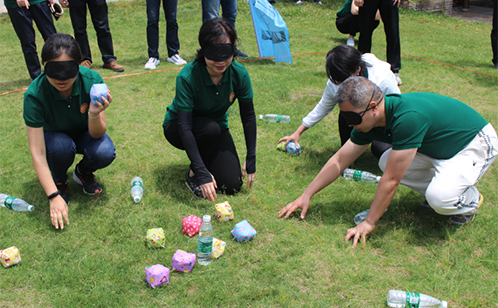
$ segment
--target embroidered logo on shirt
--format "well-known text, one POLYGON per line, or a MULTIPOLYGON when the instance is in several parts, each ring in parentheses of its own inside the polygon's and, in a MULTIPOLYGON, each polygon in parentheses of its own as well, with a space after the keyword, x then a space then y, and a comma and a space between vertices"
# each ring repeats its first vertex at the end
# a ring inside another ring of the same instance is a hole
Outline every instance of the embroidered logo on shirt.
POLYGON ((88 108, 88 103, 83 103, 80 108, 80 112, 83 114, 87 112, 88 108))
POLYGON ((233 91, 230 95, 229 100, 231 104, 233 102, 235 97, 235 93, 233 91))

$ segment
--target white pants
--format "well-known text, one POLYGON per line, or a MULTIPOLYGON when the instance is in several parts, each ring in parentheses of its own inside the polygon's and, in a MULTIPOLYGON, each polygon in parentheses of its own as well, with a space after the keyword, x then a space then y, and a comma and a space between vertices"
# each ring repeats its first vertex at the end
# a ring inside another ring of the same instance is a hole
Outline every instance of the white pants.
MULTIPOLYGON (((438 214, 445 215, 471 214, 476 211, 480 195, 479 190, 474 186, 493 162, 498 154, 498 140, 497 135, 492 125, 488 123, 466 147, 454 156, 448 159, 435 159, 423 154, 417 153, 413 161, 401 181, 402 184, 424 195, 430 205, 438 214)), ((378 165, 385 172, 387 161, 392 149, 388 149, 381 157, 378 165)))

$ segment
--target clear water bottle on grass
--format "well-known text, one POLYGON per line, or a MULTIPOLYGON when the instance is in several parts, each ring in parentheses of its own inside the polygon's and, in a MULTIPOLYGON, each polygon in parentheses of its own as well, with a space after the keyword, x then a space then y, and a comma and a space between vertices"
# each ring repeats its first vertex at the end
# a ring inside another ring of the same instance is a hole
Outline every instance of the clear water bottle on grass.
POLYGON ((427 308, 447 308, 447 302, 435 298, 424 294, 414 293, 396 290, 389 290, 387 297, 387 305, 390 307, 405 307, 412 308, 410 307, 427 308))
POLYGON ((143 180, 139 177, 134 177, 131 182, 131 195, 136 204, 140 202, 143 195, 143 180))
POLYGON ((263 115, 259 115, 259 119, 262 120, 275 123, 289 123, 290 121, 290 116, 286 115, 272 114, 267 114, 263 115))
POLYGON ((343 172, 343 177, 348 180, 367 182, 375 183, 380 181, 381 177, 366 171, 357 170, 348 168, 346 168, 343 172))
POLYGON ((212 259, 212 251, 213 235, 213 231, 211 223, 211 215, 204 215, 202 224, 200 228, 198 239, 198 245, 197 260, 199 264, 203 265, 207 265, 211 263, 212 259))
POLYGON ((34 210, 34 206, 21 199, 17 198, 4 194, 0 194, 0 206, 13 210, 18 211, 32 211, 34 210))

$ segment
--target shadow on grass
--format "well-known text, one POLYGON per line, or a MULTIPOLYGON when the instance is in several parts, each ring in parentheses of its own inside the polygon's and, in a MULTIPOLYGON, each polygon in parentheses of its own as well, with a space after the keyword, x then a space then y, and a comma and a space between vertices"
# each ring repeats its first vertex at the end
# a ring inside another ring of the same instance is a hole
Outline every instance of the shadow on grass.
POLYGON ((1 92, 12 91, 29 87, 30 84, 32 80, 29 78, 21 78, 17 79, 11 79, 10 81, 6 82, 1 82, 0 85, 1 92))

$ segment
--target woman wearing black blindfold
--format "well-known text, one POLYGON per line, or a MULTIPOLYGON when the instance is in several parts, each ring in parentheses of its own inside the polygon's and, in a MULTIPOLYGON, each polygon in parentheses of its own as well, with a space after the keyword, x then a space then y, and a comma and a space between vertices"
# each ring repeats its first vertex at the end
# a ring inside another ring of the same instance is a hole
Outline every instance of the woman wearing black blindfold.
MULTIPOLYGON (((298 143, 303 132, 315 125, 333 110, 336 105, 335 96, 340 84, 349 77, 354 76, 362 76, 367 78, 378 86, 384 94, 396 93, 400 93, 396 79, 390 68, 390 64, 376 58, 375 55, 368 53, 362 55, 358 50, 352 47, 344 45, 339 45, 329 51, 326 57, 326 71, 329 79, 321 99, 315 107, 302 121, 302 123, 292 135, 282 137, 278 142, 286 141, 285 145, 292 141, 298 143)), ((339 131, 341 140, 341 147, 349 139, 352 129, 345 120, 341 114, 338 118, 339 131)), ((391 146, 388 144, 375 141, 372 145, 371 149, 373 154, 378 158, 391 146)))
POLYGON ((30 150, 35 170, 42 186, 50 202, 50 213, 51 221, 55 228, 64 228, 64 221, 69 225, 67 204, 69 206, 67 175, 67 170, 73 164, 76 153, 83 154, 83 158, 77 165, 73 174, 73 179, 79 184, 83 186, 83 190, 86 194, 93 195, 102 192, 102 187, 95 179, 93 172, 111 164, 115 157, 115 149, 112 141, 106 133, 106 127, 105 110, 113 100, 109 91, 105 97, 101 97, 102 102, 91 103, 89 92, 93 84, 103 83, 102 77, 96 72, 78 65, 81 61, 81 53, 78 45, 74 38, 66 34, 53 34, 46 42, 42 50, 42 60, 46 71, 32 82, 25 95, 24 102, 24 117, 30 150))
POLYGON ((213 202, 217 197, 217 191, 228 194, 234 194, 241 189, 242 181, 247 173, 247 187, 251 188, 255 179, 256 163, 256 122, 253 104, 253 93, 250 79, 246 68, 233 60, 237 53, 235 46, 237 39, 236 31, 228 21, 221 19, 213 19, 205 22, 199 31, 199 43, 201 47, 198 51, 196 60, 186 65, 177 77, 176 86, 176 94, 172 104, 168 107, 163 124, 164 134, 169 143, 179 149, 186 151, 191 163, 187 176, 186 184, 196 196, 206 198, 213 202), (244 131, 247 152, 242 171, 237 152, 228 125, 227 110, 234 103, 236 98, 239 103, 239 109, 244 131))

